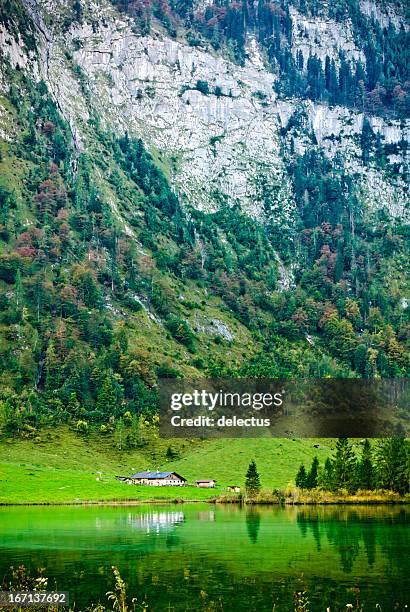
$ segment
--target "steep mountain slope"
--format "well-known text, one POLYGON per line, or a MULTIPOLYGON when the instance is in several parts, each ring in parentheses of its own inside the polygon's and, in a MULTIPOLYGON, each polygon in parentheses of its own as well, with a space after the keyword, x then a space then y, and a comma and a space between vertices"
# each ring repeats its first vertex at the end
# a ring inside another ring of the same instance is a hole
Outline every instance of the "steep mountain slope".
POLYGON ((156 376, 204 375, 293 376, 407 376, 409 369, 408 135, 409 131, 408 25, 404 4, 336 2, 321 8, 315 2, 203 5, 73 0, 6 0, 0 9, 1 68, 0 89, 1 183, 0 283, 2 420, 9 431, 40 420, 73 418, 106 423, 129 411, 133 415, 156 410, 156 376))
MULTIPOLYGON (((170 38, 159 23, 152 24, 150 36, 141 36, 136 30, 135 21, 117 13, 109 2, 88 5, 82 9, 80 23, 75 20, 66 28, 68 5, 36 2, 32 12, 43 33, 46 54, 41 60, 37 71, 44 77, 71 127, 78 147, 87 148, 86 125, 93 112, 110 130, 130 133, 143 138, 147 145, 161 149, 170 160, 173 181, 183 201, 205 210, 216 210, 222 198, 227 198, 230 206, 238 200, 246 211, 259 218, 269 215, 284 230, 294 219, 294 203, 281 150, 281 130, 291 130, 296 154, 312 147, 312 138, 333 160, 337 151, 341 149, 344 163, 350 173, 355 173, 373 206, 384 207, 396 214, 401 212, 405 201, 402 174, 406 171, 405 154, 399 145, 408 141, 409 123, 405 120, 407 95, 403 90, 402 116, 383 118, 370 114, 367 120, 374 139, 380 136, 380 146, 390 146, 386 162, 395 168, 396 180, 384 177, 373 164, 363 164, 361 143, 364 115, 355 108, 346 109, 340 106, 344 96, 335 99, 336 106, 323 105, 321 99, 302 104, 300 99, 279 100, 274 88, 280 76, 269 71, 264 47, 259 44, 253 31, 247 38, 243 66, 217 55, 208 45, 189 46, 182 37, 170 38), (264 205, 264 198, 269 195, 269 212, 264 205), (52 20, 47 16, 52 9, 52 20)), ((332 84, 321 84, 327 57, 338 68, 342 59, 366 62, 365 52, 355 43, 353 29, 349 21, 339 23, 329 18, 307 17, 290 5, 291 50, 307 67, 310 57, 321 61, 323 74, 317 73, 317 87, 331 96, 332 84)), ((403 29, 406 23, 399 9, 389 23, 403 29)), ((306 83, 306 92, 311 92, 312 84, 306 83)), ((330 81, 333 73, 330 68, 326 79, 330 81)), ((356 104, 363 109, 364 102, 360 99, 356 104)), ((346 103, 353 101, 346 95, 346 103)))

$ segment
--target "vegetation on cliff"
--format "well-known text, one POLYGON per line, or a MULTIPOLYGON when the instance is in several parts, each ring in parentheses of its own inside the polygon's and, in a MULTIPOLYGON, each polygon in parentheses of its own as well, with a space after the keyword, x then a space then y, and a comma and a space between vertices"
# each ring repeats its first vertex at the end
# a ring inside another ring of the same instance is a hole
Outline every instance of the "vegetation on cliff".
MULTIPOLYGON (((408 228, 384 211, 366 212, 356 183, 336 159, 329 160, 317 146, 303 154, 287 149, 286 158, 298 215, 292 227, 282 228, 275 218, 263 225, 220 197, 220 209, 209 214, 181 204, 170 185, 170 162, 157 151, 148 151, 141 140, 108 132, 94 112, 88 120, 89 146, 81 152, 43 81, 33 82, 23 68, 13 68, 3 56, 3 71, 7 87, 2 99, 4 136, 0 145, 0 427, 9 436, 43 424, 69 422, 80 429, 119 428, 128 413, 136 429, 141 415, 154 416, 157 406, 156 381, 160 376, 177 377, 188 375, 270 377, 406 377, 410 369, 410 329, 408 304, 409 252, 408 228), (293 271, 294 281, 284 290, 282 261, 293 271)), ((385 147, 364 128, 362 156, 379 162, 381 172, 392 172, 385 159, 385 147)), ((11 3, 5 26, 34 28, 21 4, 11 3)), ((265 210, 269 211, 275 195, 267 188, 263 194, 265 210)), ((78 78, 87 97, 86 84, 78 68, 78 78)), ((394 58, 400 73, 401 59, 394 58)))

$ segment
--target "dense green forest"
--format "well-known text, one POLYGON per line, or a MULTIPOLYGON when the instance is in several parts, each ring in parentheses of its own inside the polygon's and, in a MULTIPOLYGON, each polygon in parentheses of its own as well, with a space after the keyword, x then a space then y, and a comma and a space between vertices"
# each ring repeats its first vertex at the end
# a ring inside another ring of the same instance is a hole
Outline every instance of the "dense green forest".
MULTIPOLYGON (((410 311, 402 297, 409 277, 410 248, 408 228, 382 210, 365 214, 355 182, 337 159, 330 161, 315 144, 302 155, 295 153, 284 131, 285 157, 297 208, 292 226, 285 229, 273 218, 264 226, 220 198, 219 212, 205 213, 181 204, 170 184, 168 167, 158 151, 149 152, 140 139, 111 133, 102 127, 98 117, 92 114, 88 121, 94 135, 94 147, 80 153, 43 80, 35 84, 22 70, 12 69, 3 56, 5 78, 10 85, 5 104, 12 119, 13 138, 0 142, 0 425, 10 434, 53 421, 110 424, 126 415, 155 415, 157 377, 180 377, 184 375, 280 377, 405 377, 410 373, 410 311), (205 344, 199 330, 192 322, 192 315, 203 312, 211 303, 220 318, 229 317, 248 333, 247 350, 238 351, 234 360, 226 360, 225 353, 235 350, 235 340, 217 336, 205 344), (141 321, 147 310, 161 328, 161 343, 155 338, 141 342, 141 321), (280 287, 279 261, 295 267, 295 286, 286 290, 280 287)), ((248 28, 263 23, 258 35, 274 42, 273 30, 290 37, 287 5, 278 11, 270 4, 271 17, 260 18, 268 6, 261 2, 251 13, 248 4, 221 6, 225 21, 217 20, 210 31, 209 23, 217 5, 208 6, 209 17, 196 26, 203 36, 235 39, 238 62, 244 49, 231 13, 242 15, 239 21, 248 28)), ((365 121, 361 141, 363 163, 376 163, 382 173, 396 172, 386 161, 387 150, 365 121)), ((385 35, 392 48, 392 83, 407 78, 405 32, 385 35)), ((385 63, 378 61, 377 39, 385 33, 375 31, 368 40, 375 58, 375 74, 362 75, 370 92, 380 84, 387 89, 385 63)), ((315 64, 319 100, 331 93, 326 84, 332 70, 315 64)), ((293 75, 294 66, 283 64, 283 88, 288 82, 308 93, 310 89, 293 75)), ((198 23, 185 4, 177 4, 167 16, 198 23)), ((387 97, 382 99, 384 111, 405 112, 387 97)), ((121 7, 143 19, 135 2, 121 7)), ((166 4, 148 6, 159 20, 166 4)), ((82 20, 81 5, 73 4, 73 19, 82 20)), ((274 47, 268 48, 271 61, 281 62, 274 47)), ((265 207, 269 210, 272 194, 265 192, 265 207)), ((20 11, 12 23, 29 19, 20 11)), ((344 104, 355 103, 354 97, 337 99, 344 104)), ((27 26, 27 44, 36 45, 27 26)), ((342 18, 333 2, 334 19, 342 18)))
POLYGON ((408 443, 402 438, 390 438, 379 441, 373 448, 367 439, 363 441, 359 458, 355 453, 351 442, 346 438, 341 438, 337 441, 334 455, 326 459, 322 467, 315 456, 308 471, 302 463, 295 478, 296 486, 302 489, 309 489, 321 488, 328 491, 335 491, 343 489, 351 493, 376 489, 392 490, 402 494, 409 493, 409 459, 408 443))
POLYGON ((176 37, 179 31, 187 30, 187 41, 194 46, 200 46, 206 39, 216 51, 225 49, 235 61, 243 64, 246 58, 246 39, 250 34, 255 36, 265 51, 267 60, 273 72, 279 75, 277 90, 282 97, 295 96, 312 100, 353 107, 377 114, 392 114, 402 118, 410 116, 410 31, 402 27, 396 29, 392 24, 383 28, 375 19, 366 17, 360 9, 358 0, 339 0, 329 3, 302 0, 269 2, 264 0, 235 2, 216 0, 200 9, 196 8, 192 0, 167 0, 149 3, 138 0, 112 0, 115 5, 132 16, 141 34, 149 33, 151 20, 155 17, 161 21, 171 36, 176 37), (299 51, 296 56, 292 52, 293 27, 290 12, 291 5, 304 15, 313 18, 321 16, 338 22, 351 21, 355 44, 364 54, 365 61, 349 61, 342 50, 337 61, 327 55, 324 62, 314 54, 307 58, 299 51))

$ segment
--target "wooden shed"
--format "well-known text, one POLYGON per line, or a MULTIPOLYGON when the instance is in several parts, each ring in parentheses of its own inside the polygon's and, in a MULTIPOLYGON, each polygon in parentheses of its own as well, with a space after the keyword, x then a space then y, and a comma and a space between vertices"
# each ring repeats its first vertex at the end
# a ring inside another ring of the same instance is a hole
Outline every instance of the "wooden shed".
POLYGON ((203 479, 201 480, 197 480, 195 481, 195 485, 200 488, 214 488, 215 486, 216 481, 212 479, 203 479))
POLYGON ((241 487, 237 485, 229 485, 227 488, 228 491, 231 492, 239 493, 241 491, 241 487))

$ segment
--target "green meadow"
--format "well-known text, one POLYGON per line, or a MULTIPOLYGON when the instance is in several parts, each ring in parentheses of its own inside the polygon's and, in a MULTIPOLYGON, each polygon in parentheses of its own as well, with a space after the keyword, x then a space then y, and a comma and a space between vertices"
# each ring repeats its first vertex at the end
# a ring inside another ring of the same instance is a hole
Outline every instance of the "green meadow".
POLYGON ((243 486, 248 465, 253 458, 256 462, 260 475, 262 487, 268 490, 284 487, 293 481, 299 466, 303 461, 307 467, 315 454, 322 464, 333 448, 333 440, 251 439, 224 439, 208 441, 196 440, 166 440, 158 438, 154 430, 147 445, 139 450, 119 450, 111 436, 104 436, 94 433, 85 436, 80 435, 66 427, 43 430, 40 440, 26 439, 1 439, 0 444, 0 504, 47 503, 78 503, 102 501, 193 500, 205 500, 225 492, 226 486, 233 484, 243 486), (218 487, 208 490, 187 486, 182 488, 131 486, 116 480, 115 475, 129 475, 137 471, 154 469, 176 471, 186 478, 189 483, 201 478, 215 478, 218 487), (171 461, 167 459, 167 451, 170 445, 177 457, 171 461))

